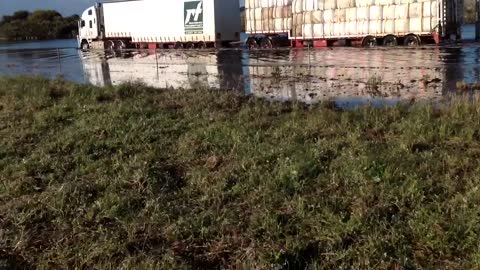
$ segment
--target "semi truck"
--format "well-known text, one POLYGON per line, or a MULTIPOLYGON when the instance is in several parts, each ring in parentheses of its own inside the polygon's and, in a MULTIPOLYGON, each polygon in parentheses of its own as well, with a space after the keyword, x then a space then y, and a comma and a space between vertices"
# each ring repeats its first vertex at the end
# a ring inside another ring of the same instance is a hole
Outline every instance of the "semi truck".
POLYGON ((79 25, 78 43, 81 49, 97 48, 101 49, 144 48, 189 48, 226 47, 243 42, 250 48, 271 48, 280 46, 303 47, 324 47, 334 45, 357 45, 366 47, 407 45, 416 46, 426 43, 437 44, 459 40, 461 36, 460 28, 463 22, 463 0, 245 0, 245 6, 240 9, 239 0, 183 0, 177 1, 155 0, 121 0, 98 3, 83 12, 79 25), (240 35, 243 28, 246 35, 245 40, 240 41, 240 35))
POLYGON ((81 49, 85 50, 91 48, 102 49, 147 48, 194 48, 223 47, 239 41, 241 31, 239 5, 238 0, 181 0, 177 1, 155 0, 123 0, 119 1, 104 1, 86 9, 82 14, 79 26, 78 44, 81 49))

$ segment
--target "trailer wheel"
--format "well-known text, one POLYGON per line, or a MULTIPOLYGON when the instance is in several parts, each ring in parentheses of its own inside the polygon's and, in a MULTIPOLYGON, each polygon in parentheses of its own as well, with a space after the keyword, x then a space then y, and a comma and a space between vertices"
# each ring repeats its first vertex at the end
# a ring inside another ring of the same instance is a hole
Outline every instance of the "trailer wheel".
POLYGON ((370 47, 368 48, 376 47, 377 43, 377 39, 373 36, 367 36, 363 38, 362 42, 362 46, 365 47, 370 47))
POLYGON ((174 45, 174 49, 183 49, 184 48, 184 44, 180 42, 175 42, 174 45))
POLYGON ((197 48, 200 49, 206 49, 207 47, 206 43, 203 41, 199 41, 201 42, 197 43, 197 48))
POLYGON ((384 37, 383 41, 383 45, 389 47, 394 47, 398 45, 397 37, 393 35, 386 35, 388 36, 384 37))
POLYGON ((258 47, 258 44, 255 38, 249 37, 246 42, 246 44, 249 49, 253 49, 258 47))
POLYGON ((419 37, 417 35, 411 34, 409 35, 407 35, 404 40, 404 45, 407 46, 413 47, 416 46, 420 46, 421 42, 419 37))
POLYGON ((262 48, 269 49, 273 48, 273 43, 271 39, 267 37, 265 37, 261 39, 260 43, 260 47, 262 48))
POLYGON ((195 47, 194 43, 190 42, 188 42, 187 44, 186 42, 185 49, 194 49, 195 47))

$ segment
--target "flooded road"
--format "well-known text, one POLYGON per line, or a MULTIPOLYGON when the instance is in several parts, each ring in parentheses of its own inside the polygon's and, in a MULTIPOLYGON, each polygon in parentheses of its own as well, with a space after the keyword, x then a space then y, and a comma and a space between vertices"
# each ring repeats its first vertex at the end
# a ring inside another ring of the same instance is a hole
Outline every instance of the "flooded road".
MULTIPOLYGON (((393 104, 405 100, 425 100, 440 101, 454 91, 459 82, 470 84, 477 82, 480 76, 480 44, 471 43, 446 47, 433 46, 417 48, 376 48, 372 49, 352 48, 338 48, 262 51, 229 50, 209 51, 162 51, 137 53, 126 58, 117 57, 113 58, 103 53, 83 53, 75 49, 75 41, 54 41, 42 43, 42 48, 36 48, 31 43, 15 44, 0 44, 0 74, 12 75, 23 74, 45 76, 51 78, 60 75, 69 80, 81 83, 89 83, 101 86, 120 83, 133 80, 139 80, 156 87, 179 88, 206 87, 234 90, 274 100, 293 100, 312 103, 324 100, 334 101, 340 106, 353 106, 366 103, 377 105, 393 104)), ((472 31, 469 27, 464 32, 472 31)))

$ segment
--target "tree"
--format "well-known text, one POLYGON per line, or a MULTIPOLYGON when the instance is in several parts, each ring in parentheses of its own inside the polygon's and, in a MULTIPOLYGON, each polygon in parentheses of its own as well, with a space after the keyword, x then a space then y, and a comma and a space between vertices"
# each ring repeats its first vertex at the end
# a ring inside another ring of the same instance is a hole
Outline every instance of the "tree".
POLYGON ((19 39, 31 39, 29 38, 44 39, 70 38, 75 36, 77 31, 77 22, 79 19, 79 15, 74 15, 64 18, 59 12, 52 10, 37 10, 32 13, 25 11, 18 11, 10 16, 4 16, 0 24, 0 36, 10 39, 16 40, 19 39))

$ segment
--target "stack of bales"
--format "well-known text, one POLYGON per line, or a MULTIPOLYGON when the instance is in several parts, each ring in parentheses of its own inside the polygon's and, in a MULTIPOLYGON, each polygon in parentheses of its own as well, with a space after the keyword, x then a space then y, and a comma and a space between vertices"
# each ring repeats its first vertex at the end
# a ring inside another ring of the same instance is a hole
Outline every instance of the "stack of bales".
POLYGON ((292 7, 293 18, 292 33, 292 37, 302 39, 352 37, 360 37, 368 35, 379 36, 384 36, 388 34, 403 35, 403 34, 414 33, 418 34, 431 32, 438 25, 438 6, 436 0, 293 0, 292 7))
POLYGON ((292 8, 291 6, 292 0, 245 0, 246 24, 246 33, 250 34, 261 33, 284 33, 290 31, 292 22, 292 8))

